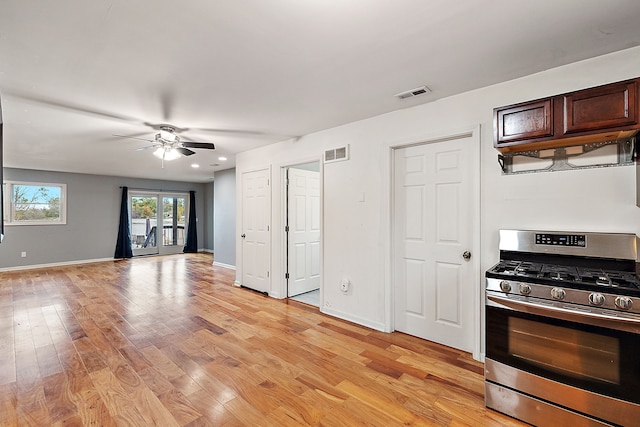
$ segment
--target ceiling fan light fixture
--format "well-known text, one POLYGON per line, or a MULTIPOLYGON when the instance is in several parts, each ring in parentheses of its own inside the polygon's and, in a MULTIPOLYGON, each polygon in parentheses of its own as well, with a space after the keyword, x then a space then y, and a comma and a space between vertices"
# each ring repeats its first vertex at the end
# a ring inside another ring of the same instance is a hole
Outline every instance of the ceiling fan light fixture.
POLYGON ((182 154, 174 148, 172 148, 168 150, 165 155, 165 160, 174 160, 179 158, 182 157, 182 154))
POLYGON ((177 159, 182 156, 179 151, 172 147, 165 146, 163 147, 161 146, 153 152, 153 155, 161 159, 168 161, 177 159))
POLYGON ((177 135, 171 131, 166 129, 161 129, 159 134, 159 138, 165 141, 170 142, 175 142, 177 139, 177 135))

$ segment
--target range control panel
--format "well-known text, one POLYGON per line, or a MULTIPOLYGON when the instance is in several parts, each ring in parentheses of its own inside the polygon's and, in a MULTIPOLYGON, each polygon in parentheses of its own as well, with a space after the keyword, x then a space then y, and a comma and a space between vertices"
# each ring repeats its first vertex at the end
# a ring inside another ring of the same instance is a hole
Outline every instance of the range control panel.
POLYGON ((557 234, 539 233, 535 233, 535 243, 541 245, 561 246, 565 246, 586 247, 586 236, 583 234, 557 234))

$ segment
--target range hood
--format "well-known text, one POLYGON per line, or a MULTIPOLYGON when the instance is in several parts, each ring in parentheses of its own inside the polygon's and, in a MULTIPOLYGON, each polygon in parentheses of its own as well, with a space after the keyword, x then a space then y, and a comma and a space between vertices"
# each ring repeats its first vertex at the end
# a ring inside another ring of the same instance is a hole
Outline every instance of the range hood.
POLYGON ((614 131, 610 132, 585 135, 540 141, 500 147, 497 150, 504 154, 515 153, 526 151, 536 151, 549 149, 562 148, 574 146, 583 146, 593 144, 598 144, 617 143, 618 141, 627 140, 637 135, 640 130, 629 130, 625 131, 614 131))

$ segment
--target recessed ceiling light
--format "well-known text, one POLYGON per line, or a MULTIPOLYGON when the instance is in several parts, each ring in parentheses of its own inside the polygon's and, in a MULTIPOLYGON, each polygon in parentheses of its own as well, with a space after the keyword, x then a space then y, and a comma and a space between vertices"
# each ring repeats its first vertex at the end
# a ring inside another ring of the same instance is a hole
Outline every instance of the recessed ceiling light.
POLYGON ((218 160, 222 161, 226 161, 227 159, 227 157, 221 156, 217 158, 219 159, 218 160))
POLYGON ((198 168, 200 167, 199 164, 193 163, 195 164, 191 164, 191 167, 194 168, 198 168))

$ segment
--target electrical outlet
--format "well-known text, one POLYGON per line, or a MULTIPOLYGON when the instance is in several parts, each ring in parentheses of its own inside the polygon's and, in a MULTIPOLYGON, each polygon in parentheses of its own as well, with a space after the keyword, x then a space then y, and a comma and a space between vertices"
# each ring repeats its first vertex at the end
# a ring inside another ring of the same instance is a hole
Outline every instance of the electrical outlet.
POLYGON ((27 256, 27 252, 26 251, 22 251, 21 253, 21 257, 24 258, 28 257, 27 256))
POLYGON ((349 290, 350 286, 350 281, 347 279, 343 279, 340 285, 340 288, 341 292, 346 294, 349 290))

